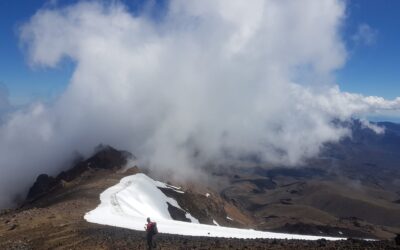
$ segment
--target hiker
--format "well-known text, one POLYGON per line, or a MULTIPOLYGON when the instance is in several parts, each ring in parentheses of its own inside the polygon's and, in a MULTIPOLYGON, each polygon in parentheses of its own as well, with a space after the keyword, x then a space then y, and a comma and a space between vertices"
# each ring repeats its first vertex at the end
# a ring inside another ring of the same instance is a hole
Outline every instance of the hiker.
POLYGON ((148 249, 152 249, 156 247, 156 245, 153 241, 153 236, 158 233, 157 225, 156 222, 151 222, 150 218, 147 218, 147 224, 145 225, 145 229, 147 233, 146 237, 147 241, 148 249))

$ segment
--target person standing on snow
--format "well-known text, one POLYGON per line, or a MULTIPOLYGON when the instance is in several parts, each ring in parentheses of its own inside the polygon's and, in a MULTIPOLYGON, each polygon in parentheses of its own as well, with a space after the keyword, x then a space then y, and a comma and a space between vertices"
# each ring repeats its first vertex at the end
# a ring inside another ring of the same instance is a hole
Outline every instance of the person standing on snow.
POLYGON ((152 249, 156 247, 155 244, 154 242, 153 244, 153 236, 158 233, 157 225, 156 222, 151 222, 150 218, 147 218, 147 223, 145 226, 146 234, 147 232, 146 237, 147 241, 148 249, 152 249))

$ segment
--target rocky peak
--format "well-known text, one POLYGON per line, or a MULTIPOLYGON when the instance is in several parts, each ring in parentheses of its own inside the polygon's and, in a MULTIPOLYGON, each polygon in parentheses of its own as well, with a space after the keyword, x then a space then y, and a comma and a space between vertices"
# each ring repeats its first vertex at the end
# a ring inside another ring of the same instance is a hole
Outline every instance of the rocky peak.
POLYGON ((114 148, 110 146, 101 144, 95 148, 95 152, 92 156, 85 160, 81 160, 77 162, 74 166, 67 170, 62 172, 55 178, 46 174, 42 174, 38 176, 35 182, 28 192, 27 198, 27 202, 31 202, 41 197, 47 193, 51 191, 64 182, 69 182, 73 180, 89 169, 103 169, 116 170, 120 169, 126 165, 130 159, 135 159, 135 157, 130 153, 126 151, 121 151, 114 148))

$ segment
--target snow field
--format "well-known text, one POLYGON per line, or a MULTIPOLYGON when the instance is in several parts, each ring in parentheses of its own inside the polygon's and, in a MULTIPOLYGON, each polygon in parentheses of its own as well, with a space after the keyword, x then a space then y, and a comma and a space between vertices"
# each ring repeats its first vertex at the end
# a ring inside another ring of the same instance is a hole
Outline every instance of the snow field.
POLYGON ((186 215, 187 218, 191 219, 192 223, 173 220, 169 214, 167 202, 176 207, 181 208, 177 202, 163 193, 156 187, 170 188, 178 192, 183 192, 178 188, 152 179, 144 174, 141 173, 125 177, 117 184, 104 191, 100 196, 100 205, 93 210, 85 214, 84 219, 89 222, 143 231, 147 216, 157 222, 157 226, 160 233, 176 234, 181 235, 242 238, 265 238, 315 240, 323 238, 329 240, 339 240, 344 238, 301 235, 258 231, 250 229, 241 229, 218 226, 199 224, 198 220, 188 213, 186 215))

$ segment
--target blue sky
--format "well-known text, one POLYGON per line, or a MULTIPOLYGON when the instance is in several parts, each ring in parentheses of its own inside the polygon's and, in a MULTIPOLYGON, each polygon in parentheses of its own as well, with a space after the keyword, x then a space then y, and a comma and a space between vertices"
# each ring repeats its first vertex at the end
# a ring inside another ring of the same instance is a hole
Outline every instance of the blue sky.
MULTIPOLYGON (((344 24, 342 34, 345 41, 349 55, 346 65, 336 73, 337 81, 342 90, 367 95, 376 95, 391 99, 400 95, 400 36, 398 16, 400 9, 400 1, 394 0, 348 0, 347 17, 344 24)), ((0 14, 1 18, 0 27, 1 38, 0 43, 0 84, 7 86, 11 103, 18 105, 37 100, 50 101, 57 97, 65 89, 74 67, 71 63, 65 62, 56 69, 31 68, 27 63, 26 58, 19 45, 18 34, 18 26, 26 21, 39 9, 49 2, 37 0, 31 1, 22 0, 0 1, 0 14)), ((144 1, 127 1, 132 11, 139 11, 144 1)), ((58 1, 58 4, 68 4, 76 1, 70 0, 58 1)))
POLYGON ((0 45, 0 84, 5 85, 8 90, 10 102, 15 105, 25 104, 34 101, 49 101, 59 95, 64 89, 72 72, 72 65, 65 64, 55 69, 33 68, 28 65, 26 56, 23 52, 20 45, 18 35, 18 27, 23 23, 29 20, 32 15, 46 3, 46 1, 27 1, 18 0, 14 1, 0 1, 0 15, 2 18, 0 24, 0 32, 1 36, 0 45))
POLYGON ((348 16, 346 20, 343 34, 349 51, 349 58, 346 65, 338 72, 337 79, 342 90, 360 93, 367 95, 376 95, 391 99, 400 95, 400 33, 399 26, 400 22, 398 14, 400 10, 400 1, 394 0, 353 0, 348 2, 348 16), (370 44, 365 44, 354 41, 354 35, 361 24, 366 24, 372 29, 375 34, 374 41, 370 44))

